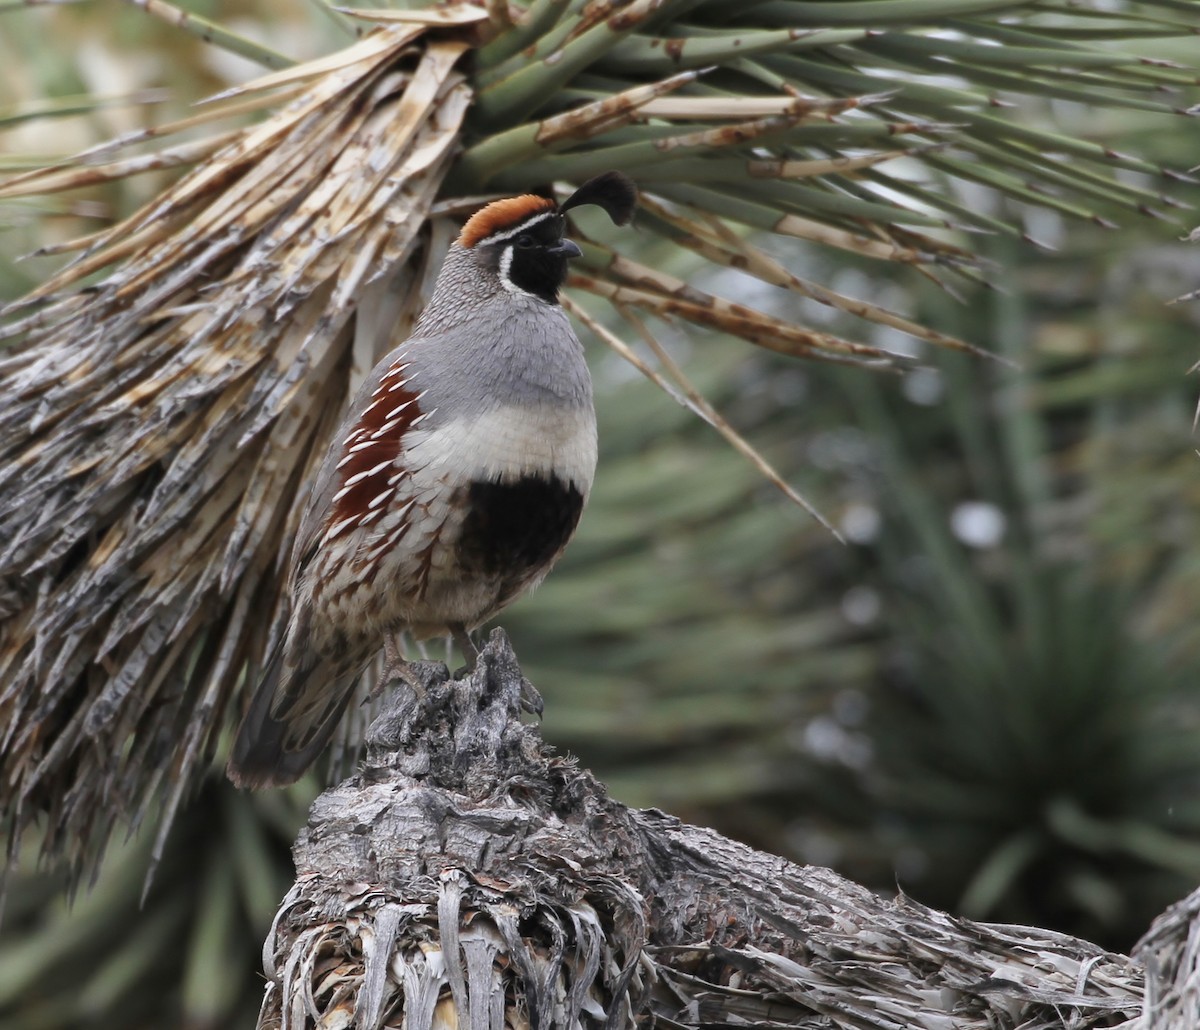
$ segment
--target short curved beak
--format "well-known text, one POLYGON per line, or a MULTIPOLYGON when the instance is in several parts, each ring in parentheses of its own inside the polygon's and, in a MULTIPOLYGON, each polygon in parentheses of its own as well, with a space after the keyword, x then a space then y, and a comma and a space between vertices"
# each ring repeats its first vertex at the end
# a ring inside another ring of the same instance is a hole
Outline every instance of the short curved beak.
POLYGON ((582 256, 582 252, 578 245, 569 239, 561 239, 558 244, 547 248, 548 252, 553 254, 560 255, 567 259, 577 258, 582 256))

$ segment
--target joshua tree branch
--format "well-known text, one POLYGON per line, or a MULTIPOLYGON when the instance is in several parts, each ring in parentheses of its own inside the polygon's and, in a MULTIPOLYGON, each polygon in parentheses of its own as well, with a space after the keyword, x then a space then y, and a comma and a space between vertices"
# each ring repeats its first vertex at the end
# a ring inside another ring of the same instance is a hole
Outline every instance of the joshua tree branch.
POLYGON ((1197 957, 1199 894, 1162 916, 1132 959, 1052 931, 975 923, 931 910, 903 896, 887 900, 822 868, 797 866, 653 810, 632 810, 610 799, 601 784, 571 759, 556 756, 522 714, 541 705, 501 632, 495 631, 470 677, 452 681, 441 664, 418 663, 424 696, 399 686, 371 731, 364 771, 318 798, 296 847, 297 879, 280 910, 263 954, 270 979, 259 1026, 511 1030, 662 1024, 667 1027, 928 1028, 932 1030, 1056 1027, 1194 1028, 1200 1024, 1197 957))

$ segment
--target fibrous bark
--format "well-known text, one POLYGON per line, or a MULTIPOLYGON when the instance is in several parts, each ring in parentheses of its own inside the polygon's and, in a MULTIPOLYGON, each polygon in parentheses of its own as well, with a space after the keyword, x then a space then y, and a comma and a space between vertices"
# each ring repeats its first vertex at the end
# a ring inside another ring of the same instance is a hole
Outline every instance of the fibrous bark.
POLYGON ((1059 1027, 1200 1027, 1200 980, 1197 976, 1199 894, 1161 917, 1133 959, 1053 931, 976 923, 931 910, 904 896, 887 900, 824 869, 794 865, 653 810, 631 810, 608 797, 602 785, 572 759, 556 755, 522 714, 541 705, 501 632, 495 631, 472 675, 455 681, 439 663, 418 663, 411 668, 422 689, 397 688, 370 733, 363 771, 317 799, 296 847, 297 880, 280 909, 264 951, 268 984, 259 1026, 422 1030, 622 1027, 655 1021, 669 1027, 926 1028, 930 1030, 1059 1027))

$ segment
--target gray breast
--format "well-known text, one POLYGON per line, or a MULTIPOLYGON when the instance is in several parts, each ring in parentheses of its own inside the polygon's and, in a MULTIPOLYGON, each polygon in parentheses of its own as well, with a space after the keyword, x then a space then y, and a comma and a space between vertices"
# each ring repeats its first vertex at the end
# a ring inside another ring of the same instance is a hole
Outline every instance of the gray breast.
POLYGON ((434 424, 502 407, 516 406, 543 409, 549 405, 575 409, 592 406, 592 388, 583 350, 564 312, 559 307, 517 294, 489 297, 486 303, 473 305, 473 317, 442 332, 413 338, 403 347, 404 359, 412 359, 411 387, 424 393, 421 404, 434 424))

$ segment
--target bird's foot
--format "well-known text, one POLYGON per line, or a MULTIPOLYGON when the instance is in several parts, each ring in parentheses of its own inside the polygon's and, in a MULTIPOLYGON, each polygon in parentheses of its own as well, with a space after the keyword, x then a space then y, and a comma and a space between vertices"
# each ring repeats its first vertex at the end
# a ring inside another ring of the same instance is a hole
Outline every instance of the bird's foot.
POLYGON ((367 700, 375 700, 391 682, 398 679, 413 689, 419 699, 425 694, 423 681, 413 668, 411 662, 404 657, 400 645, 399 634, 387 634, 384 641, 384 652, 385 660, 382 674, 367 700))

